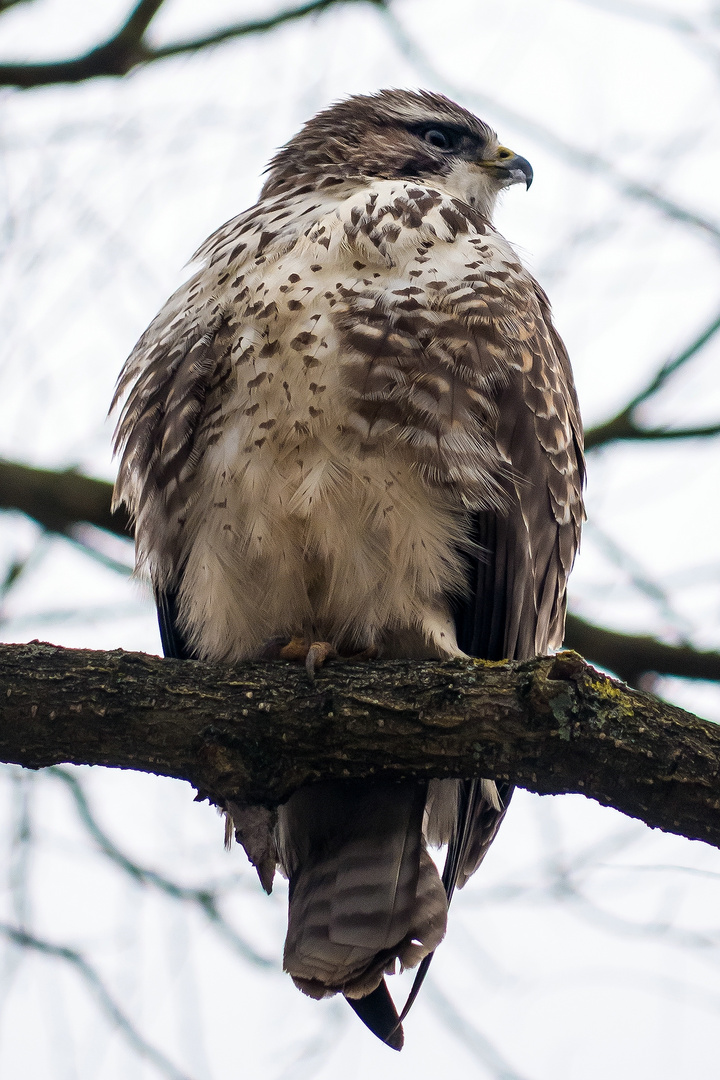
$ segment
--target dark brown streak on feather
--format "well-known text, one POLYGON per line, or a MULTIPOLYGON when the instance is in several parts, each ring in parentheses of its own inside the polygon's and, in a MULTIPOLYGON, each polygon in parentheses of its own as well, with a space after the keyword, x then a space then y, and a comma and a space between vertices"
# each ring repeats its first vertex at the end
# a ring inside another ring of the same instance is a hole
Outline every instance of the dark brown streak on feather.
POLYGON ((164 340, 126 402, 118 428, 116 446, 124 447, 120 470, 120 488, 130 473, 137 472, 146 478, 134 509, 136 516, 151 501, 162 493, 178 508, 184 501, 180 491, 190 480, 202 455, 197 439, 210 387, 220 390, 230 373, 229 356, 231 335, 222 331, 228 327, 229 316, 221 310, 201 333, 199 327, 183 329, 184 335, 174 357, 164 340), (177 489, 173 496, 168 492, 173 485, 177 489))

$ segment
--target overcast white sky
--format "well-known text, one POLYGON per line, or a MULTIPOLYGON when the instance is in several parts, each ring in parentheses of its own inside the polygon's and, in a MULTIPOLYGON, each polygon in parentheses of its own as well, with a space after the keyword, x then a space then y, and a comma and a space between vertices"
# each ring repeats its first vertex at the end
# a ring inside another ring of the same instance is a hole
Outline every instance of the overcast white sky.
MULTIPOLYGON (((546 287, 570 351, 587 426, 608 417, 720 310, 720 6, 690 1, 648 5, 595 0, 399 0, 389 21, 367 5, 349 4, 314 20, 137 72, 125 80, 0 94, 0 456, 112 478, 107 408, 122 359, 182 275, 185 262, 211 229, 254 201, 268 156, 314 111, 338 97, 392 85, 442 89, 482 115, 536 170, 532 189, 509 191, 497 222, 546 287), (653 188, 701 220, 684 224, 626 190, 634 183, 653 188), (601 157, 605 171, 588 169, 587 153, 601 157)), ((717 1078, 719 857, 709 848, 654 833, 579 798, 541 800, 521 793, 481 874, 455 902, 451 933, 434 964, 434 980, 407 1024, 407 1049, 398 1057, 375 1044, 340 1002, 319 1006, 304 1000, 281 975, 247 964, 189 907, 172 904, 111 869, 89 848, 60 780, 37 778, 25 787, 36 842, 28 862, 18 831, 19 782, 8 774, 0 786, 10 871, 0 890, 6 920, 16 921, 24 874, 31 884, 29 921, 38 933, 90 956, 145 1034, 194 1080, 252 1076, 429 1076, 437 1069, 538 1080, 717 1078), (596 843, 577 874, 589 900, 571 894, 563 868, 596 843), (492 1070, 491 1051, 456 1015, 488 1037, 509 1068, 492 1070), (635 923, 671 926, 664 936, 632 929, 635 923), (682 865, 686 872, 635 868, 682 865)), ((589 528, 573 580, 572 605, 594 622, 720 648, 719 454, 718 441, 607 449, 590 459, 589 528)), ((0 570, 29 556, 29 564, 3 605, 0 634, 6 642, 40 638, 67 645, 160 650, 152 607, 144 590, 63 540, 46 538, 17 514, 0 516, 0 570)), ((86 780, 106 829, 139 858, 186 882, 240 876, 226 903, 234 922, 265 956, 278 961, 283 936, 284 902, 260 896, 238 853, 224 855, 219 821, 183 784, 95 770, 86 780)), ((0 981, 0 1075, 107 1080, 163 1075, 126 1046, 65 964, 6 950, 0 981)), ((119 0, 37 0, 2 16, 0 58, 37 59, 71 55, 111 33, 129 6, 119 0)), ((649 423, 687 426, 720 416, 717 341, 696 357, 643 413, 649 423)), ((252 14, 277 10, 277 3, 169 0, 153 31, 157 41, 172 40, 252 14)), ((666 680, 669 697, 720 720, 718 688, 666 680)), ((92 537, 111 556, 130 563, 127 545, 92 537)))

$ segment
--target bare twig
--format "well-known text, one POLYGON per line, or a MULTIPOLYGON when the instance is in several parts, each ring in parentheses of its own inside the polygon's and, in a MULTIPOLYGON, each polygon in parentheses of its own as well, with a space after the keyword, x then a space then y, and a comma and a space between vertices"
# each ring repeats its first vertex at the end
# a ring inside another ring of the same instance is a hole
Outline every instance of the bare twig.
POLYGON ((295 8, 288 9, 263 19, 234 23, 208 34, 151 49, 151 60, 157 60, 186 53, 195 52, 240 37, 268 32, 290 22, 299 20, 310 15, 319 14, 332 7, 350 3, 367 3, 382 8, 389 0, 310 0, 295 8))
MULTIPOLYGON (((684 39, 686 44, 698 55, 702 55, 716 66, 720 60, 720 52, 711 41, 710 28, 705 33, 701 24, 676 12, 645 4, 633 3, 628 0, 579 0, 583 5, 617 16, 664 29, 684 39)), ((709 11, 705 17, 713 18, 709 11)))
POLYGON ((132 1048, 140 1057, 154 1065, 161 1074, 172 1080, 193 1080, 190 1076, 176 1067, 165 1055, 142 1036, 108 990, 98 973, 77 950, 49 942, 16 927, 0 923, 0 931, 7 939, 24 948, 34 950, 43 955, 64 961, 74 969, 93 994, 101 1009, 111 1024, 119 1030, 132 1048))
POLYGON ((710 322, 681 352, 665 361, 648 383, 611 419, 585 432, 585 449, 592 450, 619 441, 650 441, 708 437, 720 434, 720 423, 703 427, 670 429, 664 428, 649 429, 641 427, 635 420, 635 411, 661 390, 672 376, 707 345, 720 332, 720 312, 710 322))
POLYGON ((27 88, 56 84, 76 83, 103 76, 122 77, 134 69, 173 56, 199 51, 232 39, 268 32, 284 24, 323 12, 332 7, 352 3, 370 3, 382 7, 385 0, 311 0, 268 17, 234 23, 208 34, 156 47, 151 46, 146 39, 146 33, 152 20, 162 6, 164 0, 142 0, 132 11, 119 31, 105 43, 76 58, 52 62, 0 64, 0 86, 27 88))
POLYGON ((674 627, 681 645, 692 647, 689 638, 693 625, 673 608, 667 592, 653 579, 648 574, 645 568, 636 560, 634 556, 596 523, 590 519, 584 526, 584 539, 594 541, 596 545, 618 570, 626 575, 633 588, 652 602, 665 622, 674 627))
POLYGON ((646 4, 633 3, 628 0, 577 0, 585 5, 609 13, 636 20, 651 25, 659 26, 676 33, 693 36, 699 34, 699 28, 693 21, 675 12, 646 4))
POLYGON ((138 884, 152 887, 174 900, 191 903, 197 906, 206 918, 221 935, 245 960, 263 968, 277 968, 275 962, 259 954, 224 918, 219 910, 217 893, 213 889, 183 886, 154 870, 143 867, 132 860, 115 844, 101 828, 93 814, 84 791, 77 778, 67 770, 59 767, 51 767, 46 772, 61 781, 70 793, 81 821, 101 852, 138 884))
POLYGON ((590 450, 619 441, 627 441, 648 442, 682 440, 716 437, 720 432, 720 423, 706 426, 682 428, 640 428, 633 421, 628 421, 623 417, 618 423, 610 422, 592 430, 588 433, 591 440, 585 450, 590 450))
POLYGON ((79 57, 55 62, 6 64, 0 65, 0 85, 26 88, 61 83, 74 83, 104 75, 122 76, 145 61, 146 50, 144 36, 152 20, 163 4, 165 0, 140 0, 132 10, 123 24, 113 37, 79 57))
POLYGON ((454 1004, 440 988, 435 978, 426 979, 425 995, 435 1011, 448 1030, 465 1045, 495 1080, 526 1080, 526 1077, 517 1072, 506 1060, 497 1048, 486 1035, 460 1013, 454 1004))
POLYGON ((586 896, 575 880, 571 867, 561 871, 557 868, 551 873, 551 897, 571 904, 574 911, 586 921, 616 935, 654 940, 684 950, 693 950, 702 955, 715 967, 720 963, 720 935, 717 931, 708 933, 675 926, 670 922, 646 917, 641 921, 628 918, 602 907, 586 896))

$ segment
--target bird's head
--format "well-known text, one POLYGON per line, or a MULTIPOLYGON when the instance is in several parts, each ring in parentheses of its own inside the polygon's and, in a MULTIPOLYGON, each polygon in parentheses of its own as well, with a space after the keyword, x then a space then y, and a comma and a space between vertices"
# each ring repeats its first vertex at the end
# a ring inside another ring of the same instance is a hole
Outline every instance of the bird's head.
POLYGON ((490 216, 500 191, 520 181, 529 187, 534 173, 528 161, 500 144, 494 131, 471 113, 440 94, 424 91, 384 90, 372 95, 356 95, 315 115, 271 161, 263 196, 276 194, 312 179, 317 188, 340 180, 409 179, 438 186, 490 216))

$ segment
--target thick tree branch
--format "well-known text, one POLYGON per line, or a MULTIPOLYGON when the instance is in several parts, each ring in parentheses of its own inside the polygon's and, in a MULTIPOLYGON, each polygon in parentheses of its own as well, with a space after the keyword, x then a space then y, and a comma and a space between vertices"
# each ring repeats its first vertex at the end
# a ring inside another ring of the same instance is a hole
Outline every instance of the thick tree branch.
POLYGON ((226 666, 167 660, 136 653, 69 650, 37 643, 0 647, 0 759, 34 768, 65 761, 136 769, 187 780, 219 805, 226 799, 275 805, 299 786, 328 778, 488 776, 512 781, 539 793, 579 792, 660 828, 720 846, 720 728, 597 673, 573 652, 521 663, 471 661, 335 664, 310 685, 303 668, 281 663, 226 666))
POLYGON ((198 51, 231 39, 267 32, 287 23, 324 11, 331 7, 349 3, 373 3, 381 7, 385 0, 311 0, 268 17, 234 23, 208 34, 156 47, 151 46, 146 39, 146 31, 165 0, 140 0, 118 32, 106 42, 75 58, 51 62, 0 64, 0 86, 24 88, 58 84, 76 83, 103 76, 122 77, 138 66, 145 65, 173 56, 198 51))

